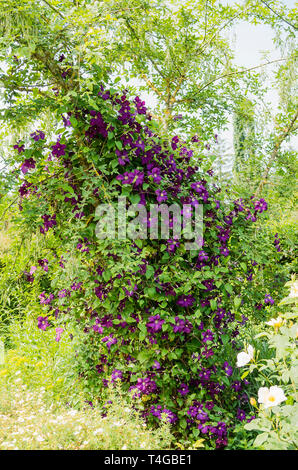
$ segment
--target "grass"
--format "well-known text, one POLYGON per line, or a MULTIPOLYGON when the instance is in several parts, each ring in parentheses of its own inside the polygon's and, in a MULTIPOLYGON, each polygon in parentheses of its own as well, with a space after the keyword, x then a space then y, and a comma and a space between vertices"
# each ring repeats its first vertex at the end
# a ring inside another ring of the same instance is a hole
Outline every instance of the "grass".
POLYGON ((93 408, 87 404, 78 410, 64 405, 58 402, 48 403, 46 390, 44 388, 32 391, 22 380, 21 373, 16 373, 10 381, 5 380, 5 375, 0 376, 0 450, 85 450, 89 449, 116 450, 136 450, 169 449, 173 438, 170 433, 168 424, 163 422, 157 430, 150 430, 138 414, 128 405, 124 397, 116 391, 111 390, 111 403, 106 406, 106 416, 103 416, 103 409, 98 407, 93 408))

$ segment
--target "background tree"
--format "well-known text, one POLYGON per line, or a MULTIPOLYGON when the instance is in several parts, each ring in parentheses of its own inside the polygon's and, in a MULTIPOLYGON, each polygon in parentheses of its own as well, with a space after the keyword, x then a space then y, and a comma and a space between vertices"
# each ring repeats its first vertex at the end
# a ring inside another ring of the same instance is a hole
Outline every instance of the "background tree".
POLYGON ((243 99, 243 101, 239 103, 234 113, 234 150, 235 154, 234 163, 234 169, 235 179, 237 183, 242 183, 247 184, 248 180, 255 179, 256 164, 255 159, 255 120, 253 103, 247 99, 243 99))

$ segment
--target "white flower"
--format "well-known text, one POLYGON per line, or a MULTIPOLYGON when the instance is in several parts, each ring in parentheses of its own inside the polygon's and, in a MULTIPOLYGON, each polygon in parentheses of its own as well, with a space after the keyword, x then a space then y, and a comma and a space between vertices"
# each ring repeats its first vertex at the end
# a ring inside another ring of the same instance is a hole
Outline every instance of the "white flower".
POLYGON ((284 320, 280 317, 279 317, 275 319, 273 318, 268 322, 264 323, 266 324, 273 327, 277 329, 282 325, 283 321, 284 320))
POLYGON ((279 405, 282 402, 286 400, 286 396, 285 396, 283 391, 280 387, 276 386, 271 386, 269 390, 267 387, 261 387, 258 392, 258 401, 259 403, 264 405, 264 408, 268 408, 270 407, 279 405))
POLYGON ((254 352, 254 348, 250 345, 249 344, 246 351, 244 351, 240 352, 237 356, 237 361, 236 366, 238 367, 242 367, 249 363, 253 358, 254 352))
POLYGON ((296 281, 292 283, 290 292, 289 297, 294 298, 298 297, 298 281, 296 281))
POLYGON ((100 434, 104 432, 103 428, 99 428, 97 429, 92 433, 94 434, 97 435, 95 434, 100 434))
POLYGON ((111 424, 117 427, 121 426, 122 424, 123 426, 124 421, 123 420, 119 421, 115 421, 111 424))

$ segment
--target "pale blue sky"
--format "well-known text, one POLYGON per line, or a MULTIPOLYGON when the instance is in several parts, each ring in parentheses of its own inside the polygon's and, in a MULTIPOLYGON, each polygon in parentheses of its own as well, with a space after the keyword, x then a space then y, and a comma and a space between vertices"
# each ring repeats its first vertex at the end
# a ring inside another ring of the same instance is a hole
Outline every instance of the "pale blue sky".
MULTIPOLYGON (((252 25, 246 22, 242 21, 234 27, 230 35, 231 41, 232 39, 234 43, 235 59, 236 64, 248 68, 264 63, 263 54, 266 50, 268 61, 277 59, 281 57, 281 53, 276 48, 273 41, 274 33, 270 27, 264 24, 252 25)), ((271 88, 266 97, 266 101, 271 105, 273 109, 276 109, 278 105, 278 91, 271 88)), ((233 136, 232 127, 230 123, 229 129, 225 132, 222 133, 222 137, 226 142, 232 154, 232 142, 233 136)), ((297 2, 293 0, 283 0, 283 3, 290 8, 297 6, 297 2)), ((291 139, 291 147, 298 148, 298 137, 296 137, 291 139)), ((239 3, 234 0, 221 0, 228 4, 239 3)), ((266 66, 266 72, 270 75, 271 66, 266 66)), ((266 3, 270 4, 270 0, 266 3)))
MULTIPOLYGON (((233 28, 233 30, 236 36, 235 49, 235 56, 237 64, 248 67, 254 66, 261 62, 262 55, 262 51, 270 51, 270 57, 273 59, 280 57, 273 43, 273 33, 270 27, 264 24, 260 24, 255 26, 242 21, 233 28)), ((298 3, 293 0, 283 0, 283 2, 287 7, 292 8, 298 3)), ((239 3, 234 0, 222 0, 223 3, 232 4, 239 3)), ((269 13, 274 16, 274 15, 269 9, 269 13)), ((270 6, 270 0, 267 2, 270 6)))

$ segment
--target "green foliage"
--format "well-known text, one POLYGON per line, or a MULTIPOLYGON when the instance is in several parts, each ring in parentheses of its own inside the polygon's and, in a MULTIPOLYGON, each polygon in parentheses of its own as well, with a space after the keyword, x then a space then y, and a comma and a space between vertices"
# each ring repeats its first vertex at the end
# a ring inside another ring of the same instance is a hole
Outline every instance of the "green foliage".
MULTIPOLYGON (((293 403, 280 407, 280 417, 264 416, 242 426, 253 411, 244 397, 247 389, 256 394, 256 387, 281 379, 289 396, 291 386, 294 331, 290 312, 279 333, 268 337, 268 342, 252 341, 259 353, 244 373, 235 366, 237 350, 249 341, 275 308, 263 299, 270 294, 276 303, 283 295, 283 285, 295 270, 295 186, 296 154, 284 144, 298 131, 295 104, 294 50, 291 26, 265 6, 249 2, 242 6, 225 6, 213 0, 178 3, 146 0, 51 2, 0 0, 0 59, 4 66, 0 76, 3 92, 2 127, 4 174, 0 181, 1 215, 6 224, 0 234, 1 334, 7 353, 2 374, 10 383, 18 372, 32 391, 43 385, 48 400, 66 400, 81 408, 81 397, 97 407, 106 401, 119 379, 125 394, 133 389, 132 403, 154 427, 164 415, 181 438, 180 448, 244 447, 277 445, 272 425, 283 443, 292 423, 293 403), (161 190, 166 192, 168 203, 204 202, 205 231, 202 252, 186 250, 184 241, 172 248, 173 240, 97 240, 97 206, 104 202, 115 210, 120 195, 134 204, 150 205, 161 190), (263 96, 262 76, 235 67, 226 34, 232 24, 239 19, 268 22, 280 35, 284 26, 289 46, 275 77, 283 100, 272 127, 273 114, 253 104, 263 96), (220 129, 235 110, 236 180, 227 182, 213 174, 219 152, 207 152, 220 129), (133 92, 136 88, 155 97, 151 112, 133 92), (259 425, 267 430, 253 445, 248 430, 259 425), (263 196, 271 204, 268 217, 255 218, 267 208, 263 196), (163 177, 158 181, 149 173, 154 166, 163 177), (246 383, 249 372, 255 378, 253 384, 246 383), (122 89, 132 78, 136 86, 122 89)), ((79 444, 63 432, 61 438, 67 449, 79 444)), ((104 446, 116 445, 112 437, 104 446)), ((100 444, 92 439, 91 448, 100 444)), ((136 445, 133 436, 128 446, 136 445)))
POLYGON ((11 320, 8 330, 2 337, 2 341, 5 347, 4 364, 0 371, 0 375, 4 377, 9 381, 18 375, 31 391, 43 387, 47 396, 53 400, 62 401, 64 400, 73 403, 77 403, 80 390, 77 378, 72 370, 72 363, 75 352, 72 343, 70 339, 71 331, 65 333, 59 342, 55 341, 55 333, 54 329, 43 332, 37 328, 35 319, 31 314, 26 318, 11 320))
POLYGON ((91 408, 86 402, 80 410, 67 407, 56 399, 53 403, 47 399, 43 388, 33 390, 24 383, 21 376, 15 375, 5 382, 0 369, 0 417, 1 421, 0 436, 0 449, 7 450, 142 450, 169 449, 174 439, 170 432, 168 424, 164 422, 154 431, 148 429, 139 415, 127 402, 127 398, 114 390, 110 390, 111 403, 101 408, 91 408))
POLYGON ((298 408, 298 398, 297 394, 298 380, 297 330, 298 326, 297 321, 298 316, 297 303, 297 282, 294 277, 286 284, 291 290, 290 295, 282 300, 279 304, 283 310, 276 319, 272 319, 266 329, 270 328, 271 332, 263 331, 256 336, 257 341, 258 357, 244 374, 249 380, 253 380, 255 387, 259 389, 258 400, 260 400, 260 387, 277 387, 285 394, 284 403, 279 404, 279 400, 257 406, 256 398, 251 397, 251 403, 257 410, 257 418, 244 426, 245 430, 259 432, 253 443, 253 447, 269 450, 292 450, 298 448, 297 418, 298 408))

